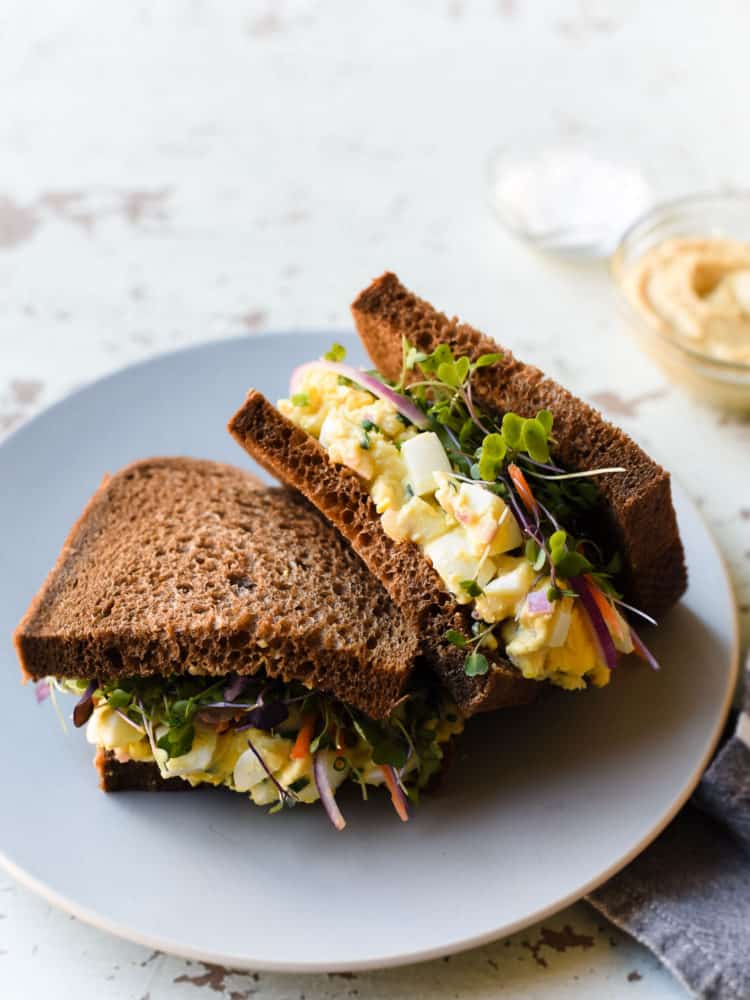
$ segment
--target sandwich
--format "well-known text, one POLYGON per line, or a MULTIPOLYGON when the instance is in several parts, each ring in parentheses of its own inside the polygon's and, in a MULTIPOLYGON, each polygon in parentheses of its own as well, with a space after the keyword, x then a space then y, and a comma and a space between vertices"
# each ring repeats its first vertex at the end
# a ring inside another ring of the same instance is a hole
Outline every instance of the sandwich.
POLYGON ((344 780, 358 784, 365 798, 372 787, 387 789, 400 818, 440 770, 447 742, 462 729, 463 720, 449 697, 415 667, 419 643, 402 613, 338 532, 301 496, 284 489, 266 487, 245 472, 228 466, 185 458, 157 458, 136 463, 105 479, 72 529, 56 564, 14 634, 24 678, 37 682, 37 696, 74 693, 73 723, 86 728, 104 791, 180 789, 206 785, 227 787, 272 810, 320 800, 337 829, 345 824, 334 795, 344 780))
POLYGON ((366 372, 346 364, 345 351, 336 344, 324 358, 300 365, 292 374, 289 395, 275 406, 253 388, 228 426, 235 439, 263 468, 310 500, 344 536, 387 591, 419 638, 420 651, 465 716, 531 701, 542 682, 570 690, 607 685, 621 657, 633 652, 657 667, 634 622, 652 622, 678 600, 686 587, 686 570, 667 473, 597 411, 475 329, 441 313, 403 287, 396 275, 387 272, 361 293, 352 306, 355 325, 375 368, 366 372))

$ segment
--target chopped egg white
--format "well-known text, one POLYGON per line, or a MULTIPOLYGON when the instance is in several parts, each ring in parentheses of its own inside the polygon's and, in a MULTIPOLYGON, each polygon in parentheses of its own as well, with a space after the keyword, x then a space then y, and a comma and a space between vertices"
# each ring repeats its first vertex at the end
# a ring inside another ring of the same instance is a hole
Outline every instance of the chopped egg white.
POLYGON ((462 584, 467 581, 473 581, 481 588, 485 587, 493 577, 496 567, 492 559, 475 555, 466 529, 459 525, 447 533, 423 545, 423 551, 449 590, 457 599, 459 603, 470 603, 472 598, 462 584))
POLYGON ((86 729, 86 738, 89 743, 101 746, 107 749, 112 749, 138 741, 145 733, 126 721, 114 710, 108 708, 104 710, 95 711, 89 719, 86 729))
POLYGON ((525 556, 516 557, 506 555, 498 558, 496 565, 496 576, 484 586, 484 593, 477 598, 476 603, 477 611, 483 620, 489 622, 498 622, 515 615, 518 607, 524 601, 533 584, 535 573, 525 556))
POLYGON ((431 431, 425 431, 404 442, 401 453, 406 469, 408 483, 415 497, 434 493, 437 485, 436 474, 449 475, 452 471, 450 461, 437 435, 431 431))
MULTIPOLYGON (((235 788, 241 792, 246 792, 267 778, 267 773, 258 755, 248 747, 239 757, 234 765, 233 778, 235 788)), ((266 754, 263 759, 267 766, 273 771, 278 770, 284 762, 284 758, 277 753, 271 755, 266 754)))
POLYGON ((450 529, 450 523, 438 508, 419 497, 414 497, 398 509, 390 508, 382 514, 383 531, 396 541, 410 540, 422 545, 443 534, 450 529))
POLYGON ((467 483, 458 484, 442 471, 434 475, 438 486, 435 498, 444 511, 465 527, 473 554, 482 555, 489 545, 489 555, 497 555, 519 547, 522 543, 521 531, 512 513, 502 498, 479 485, 467 483))
POLYGON ((216 747, 217 737, 215 730, 207 728, 197 728, 191 750, 186 754, 168 759, 165 765, 165 770, 169 776, 179 776, 188 774, 192 772, 202 772, 207 770, 211 762, 216 747))

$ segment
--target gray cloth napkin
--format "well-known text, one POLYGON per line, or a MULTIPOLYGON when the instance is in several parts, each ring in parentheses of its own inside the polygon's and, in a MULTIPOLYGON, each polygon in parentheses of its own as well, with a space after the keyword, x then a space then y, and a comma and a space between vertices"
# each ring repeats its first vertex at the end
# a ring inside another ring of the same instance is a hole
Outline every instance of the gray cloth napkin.
POLYGON ((750 656, 747 662, 744 704, 735 728, 704 775, 693 798, 661 836, 622 872, 586 898, 598 911, 649 948, 695 996, 709 1000, 750 1000, 750 656))

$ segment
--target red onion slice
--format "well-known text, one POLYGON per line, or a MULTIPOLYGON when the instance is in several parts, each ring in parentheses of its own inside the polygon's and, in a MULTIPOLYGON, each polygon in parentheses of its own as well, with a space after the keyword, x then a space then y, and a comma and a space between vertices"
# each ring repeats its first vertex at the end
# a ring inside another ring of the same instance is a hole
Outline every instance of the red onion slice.
POLYGON ((73 712, 73 723, 78 729, 85 724, 93 713, 94 706, 93 701, 93 695, 98 687, 98 683, 95 679, 90 681, 85 691, 75 706, 73 712))
POLYGON ((325 762, 320 753, 315 753, 313 760, 313 773, 319 796, 329 818, 336 829, 340 831, 346 826, 346 822, 336 803, 333 791, 331 787, 325 762))
POLYGON ((49 681, 43 679, 35 683, 35 695, 37 703, 41 703, 49 697, 50 693, 49 681))
POLYGON ((232 721, 235 715, 239 714, 239 710, 232 708, 205 708, 198 711, 195 716, 197 720, 211 727, 216 727, 223 723, 232 721))
POLYGON ((285 721, 289 714, 288 706, 282 702, 270 702, 266 704, 259 704, 243 715, 242 724, 234 730, 240 732, 250 728, 255 728, 265 731, 270 731, 285 721))
POLYGON ((242 693, 249 682, 249 678, 245 676, 235 676, 228 683, 224 691, 224 697, 226 702, 234 702, 242 693))
POLYGON ((572 611, 560 608, 553 626, 548 642, 549 647, 554 648, 559 648, 565 645, 569 631, 572 619, 572 611))
POLYGON ((630 627, 630 634, 632 642, 636 652, 655 670, 660 670, 660 664, 645 645, 632 627, 630 627))
POLYGON ((570 579, 570 584, 579 596, 590 622, 608 668, 615 669, 617 665, 618 655, 608 628, 601 614, 587 582, 581 575, 570 579))
POLYGON ((548 598, 545 590, 531 591, 527 596, 526 603, 528 610, 532 615, 545 614, 553 612, 554 608, 548 598))
POLYGON ((303 375, 308 371, 316 367, 321 367, 334 372, 356 383, 378 398, 388 401, 408 420, 422 431, 430 426, 428 417, 409 399, 385 384, 378 378, 363 371, 342 363, 323 360, 318 360, 301 365, 292 372, 290 383, 290 394, 294 395, 299 390, 303 375))

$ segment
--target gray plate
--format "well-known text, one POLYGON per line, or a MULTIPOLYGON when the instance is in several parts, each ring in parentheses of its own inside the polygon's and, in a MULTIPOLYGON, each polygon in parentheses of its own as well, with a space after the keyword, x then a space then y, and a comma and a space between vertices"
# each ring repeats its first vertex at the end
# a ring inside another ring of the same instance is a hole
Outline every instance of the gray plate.
MULTIPOLYGON (((101 794, 91 764, 92 752, 80 732, 63 735, 49 704, 37 705, 31 688, 21 688, 10 633, 52 565, 67 532, 104 473, 140 457, 181 454, 251 465, 223 428, 252 383, 274 398, 284 394, 292 364, 318 356, 331 344, 331 334, 291 334, 236 340, 186 350, 126 369, 73 395, 22 428, 0 448, 0 692, 3 708, 0 744, 3 773, 0 860, 22 882, 89 923, 155 948, 229 966, 285 970, 339 970, 393 965, 459 950, 517 930, 572 901, 613 874, 657 835, 692 790, 722 727, 737 671, 736 624, 732 595, 720 557, 703 522, 681 489, 674 491, 691 573, 690 592, 650 640, 664 667, 658 674, 636 661, 623 664, 609 688, 573 696, 554 691, 528 708, 473 720, 440 795, 425 802, 407 825, 398 822, 383 791, 364 804, 354 795, 341 795, 348 829, 337 835, 320 808, 300 808, 270 817, 240 796, 209 790, 182 795, 101 794)), ((362 357, 353 337, 342 337, 356 361, 362 357)))

